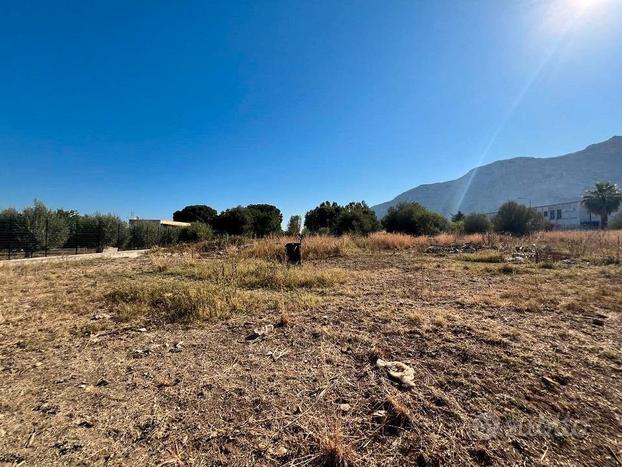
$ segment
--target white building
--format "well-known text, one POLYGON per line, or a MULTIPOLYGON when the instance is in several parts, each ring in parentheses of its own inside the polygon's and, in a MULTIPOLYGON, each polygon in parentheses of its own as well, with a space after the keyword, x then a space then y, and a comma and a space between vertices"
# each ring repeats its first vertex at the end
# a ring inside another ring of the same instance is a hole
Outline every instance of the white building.
POLYGON ((564 229, 593 228, 597 228, 600 223, 600 216, 590 213, 581 202, 580 200, 575 201, 538 206, 533 207, 535 210, 543 215, 545 219, 555 226, 564 229))

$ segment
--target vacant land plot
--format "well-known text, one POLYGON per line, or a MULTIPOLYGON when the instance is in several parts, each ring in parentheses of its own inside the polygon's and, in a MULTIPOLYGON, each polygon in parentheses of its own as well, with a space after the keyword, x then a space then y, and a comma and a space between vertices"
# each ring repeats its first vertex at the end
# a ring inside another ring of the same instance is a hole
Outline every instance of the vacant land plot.
POLYGON ((615 264, 615 243, 595 247, 578 237, 563 248, 551 239, 559 254, 543 248, 536 265, 533 252, 500 239, 479 239, 451 254, 450 239, 437 239, 432 250, 418 241, 380 236, 369 239, 341 239, 328 245, 316 240, 313 258, 301 267, 288 268, 277 260, 281 250, 278 239, 235 249, 219 255, 194 250, 162 251, 141 257, 50 263, 0 265, 0 463, 110 465, 619 465, 622 460, 622 268, 615 264), (403 384, 377 363, 379 359, 407 364, 411 384, 403 384))

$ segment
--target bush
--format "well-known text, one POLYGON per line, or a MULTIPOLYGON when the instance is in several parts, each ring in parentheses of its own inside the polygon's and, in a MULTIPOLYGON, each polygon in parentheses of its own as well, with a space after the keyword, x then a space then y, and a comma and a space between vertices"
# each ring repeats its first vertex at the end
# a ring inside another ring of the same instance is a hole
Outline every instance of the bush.
POLYGON ((217 216, 216 210, 206 205, 189 205, 180 210, 174 212, 173 217, 174 221, 195 223, 198 222, 210 225, 213 225, 214 220, 217 216))
POLYGON ((609 228, 612 229, 622 229, 622 211, 621 211, 613 217, 611 219, 609 222, 609 228))
POLYGON ((185 243, 196 242, 209 240, 213 237, 213 232, 210 226, 204 223, 197 222, 192 224, 191 226, 182 228, 179 232, 178 240, 185 243))
POLYGON ((548 224, 542 215, 533 209, 512 201, 508 201, 501 206, 494 218, 494 227, 496 231, 506 233, 518 235, 526 235, 541 230, 545 230, 548 226, 548 224))
POLYGON ((339 235, 346 234, 352 234, 365 235, 380 230, 380 226, 375 213, 365 202, 353 202, 341 208, 335 223, 332 233, 339 235))
POLYGON ((390 233, 396 232, 414 235, 435 235, 449 229, 449 222, 441 215, 428 210, 418 203, 401 203, 396 206, 390 208, 387 214, 382 220, 382 226, 390 233))
POLYGON ((465 234, 484 233, 488 232, 493 230, 493 226, 492 222, 487 215, 479 213, 471 213, 466 216, 464 220, 463 230, 465 234))

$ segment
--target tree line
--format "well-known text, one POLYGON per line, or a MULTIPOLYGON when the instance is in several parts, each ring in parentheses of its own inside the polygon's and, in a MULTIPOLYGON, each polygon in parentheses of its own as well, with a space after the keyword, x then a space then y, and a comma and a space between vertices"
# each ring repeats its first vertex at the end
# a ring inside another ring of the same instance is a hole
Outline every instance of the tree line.
MULTIPOLYGON (((190 205, 173 213, 173 220, 192 224, 183 228, 161 228, 156 223, 136 222, 129 224, 114 214, 101 214, 83 215, 74 210, 48 209, 42 201, 35 200, 33 205, 20 211, 11 208, 0 211, 0 249, 17 248, 27 251, 60 248, 92 248, 100 250, 108 246, 123 248, 143 248, 206 240, 218 235, 257 237, 282 234, 295 235, 302 233, 340 235, 348 234, 365 235, 382 230, 413 235, 435 235, 443 232, 482 233, 493 231, 521 235, 550 228, 551 224, 536 210, 513 201, 505 202, 494 216, 478 213, 465 214, 458 212, 449 219, 424 207, 418 203, 401 203, 390 208, 385 216, 379 220, 374 211, 363 201, 341 205, 335 202, 325 201, 307 212, 303 218, 297 215, 291 217, 284 233, 282 229, 283 215, 276 206, 268 204, 253 204, 229 208, 219 213, 212 207, 205 205, 190 205)), ((608 227, 609 217, 622 205, 622 192, 614 183, 600 182, 583 194, 582 203, 591 212, 600 215, 602 229, 608 227)), ((622 212, 609 223, 612 228, 622 228, 622 212)))

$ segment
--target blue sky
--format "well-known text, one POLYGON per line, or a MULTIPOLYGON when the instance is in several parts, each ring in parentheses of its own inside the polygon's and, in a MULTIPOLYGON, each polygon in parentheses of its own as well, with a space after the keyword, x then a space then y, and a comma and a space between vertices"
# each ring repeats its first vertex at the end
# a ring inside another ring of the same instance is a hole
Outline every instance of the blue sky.
POLYGON ((451 179, 484 162, 521 155, 560 155, 622 133, 622 1, 612 0, 247 1, 150 1, 3 2, 0 24, 0 207, 22 207, 38 197, 51 206, 147 217, 167 217, 186 204, 208 204, 219 210, 239 204, 266 202, 276 204, 287 215, 304 212, 324 200, 382 202, 419 184, 451 179))

